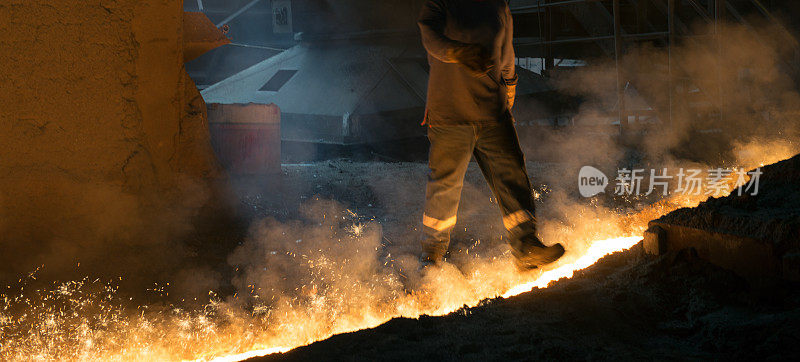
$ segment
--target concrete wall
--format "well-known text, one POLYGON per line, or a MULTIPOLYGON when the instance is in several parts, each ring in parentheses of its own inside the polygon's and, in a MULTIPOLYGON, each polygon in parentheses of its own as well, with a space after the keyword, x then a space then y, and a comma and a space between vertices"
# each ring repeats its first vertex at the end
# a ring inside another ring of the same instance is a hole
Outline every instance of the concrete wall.
POLYGON ((182 2, 171 0, 110 0, 52 1, 6 0, 0 2, 0 159, 0 281, 43 264, 45 271, 62 272, 82 263, 81 268, 114 274, 138 271, 143 264, 154 270, 177 262, 187 251, 180 239, 192 234, 194 218, 219 193, 215 186, 221 174, 210 147, 204 102, 183 69, 182 30, 182 2))

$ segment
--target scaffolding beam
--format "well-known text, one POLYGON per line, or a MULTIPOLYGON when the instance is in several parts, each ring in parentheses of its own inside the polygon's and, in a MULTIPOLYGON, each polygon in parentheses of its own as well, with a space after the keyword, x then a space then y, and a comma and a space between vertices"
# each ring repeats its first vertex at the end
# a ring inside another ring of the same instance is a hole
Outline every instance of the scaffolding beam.
POLYGON ((618 114, 620 125, 620 132, 623 134, 628 125, 627 118, 624 109, 625 109, 624 88, 625 84, 620 63, 622 55, 622 34, 620 14, 620 0, 613 0, 613 11, 614 45, 617 82, 618 114))

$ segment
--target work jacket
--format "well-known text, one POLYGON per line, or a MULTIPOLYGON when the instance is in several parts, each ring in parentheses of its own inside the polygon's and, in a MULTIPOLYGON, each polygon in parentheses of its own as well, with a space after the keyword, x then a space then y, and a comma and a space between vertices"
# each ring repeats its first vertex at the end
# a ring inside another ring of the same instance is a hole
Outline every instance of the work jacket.
POLYGON ((497 122, 510 117, 509 97, 513 99, 513 91, 516 86, 515 57, 513 46, 513 20, 506 0, 427 0, 423 6, 418 22, 424 47, 427 51, 430 70, 427 99, 426 122, 431 125, 466 124, 485 122, 497 122), (478 44, 488 50, 494 67, 486 75, 476 76, 454 58, 456 47, 462 47, 467 44, 478 44))

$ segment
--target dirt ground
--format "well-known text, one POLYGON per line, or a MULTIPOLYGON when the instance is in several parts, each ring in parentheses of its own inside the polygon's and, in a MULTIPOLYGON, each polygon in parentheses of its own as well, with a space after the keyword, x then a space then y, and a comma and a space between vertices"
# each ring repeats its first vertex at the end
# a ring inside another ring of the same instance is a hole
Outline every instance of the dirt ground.
MULTIPOLYGON (((735 274, 707 263, 690 250, 658 257, 643 256, 640 245, 630 250, 610 256, 572 278, 513 298, 488 300, 478 307, 462 310, 444 317, 398 318, 374 329, 340 335, 285 353, 252 360, 257 361, 298 360, 405 360, 664 359, 782 359, 800 355, 800 287, 774 280, 752 285, 735 274)), ((268 188, 281 196, 271 195, 262 188, 247 187, 248 182, 239 182, 238 189, 253 217, 275 215, 276 210, 298 210, 301 204, 312 198, 337 200, 365 220, 375 220, 381 224, 387 247, 401 253, 414 253, 417 249, 416 228, 422 213, 426 168, 424 163, 351 162, 341 160, 283 166, 282 182, 268 188)), ((457 265, 467 250, 486 254, 501 241, 486 235, 501 235, 500 216, 478 169, 473 164, 469 170, 449 260, 457 265)), ((560 165, 530 162, 528 167, 539 195, 546 199, 550 182, 555 182, 567 171, 560 165)), ((276 218, 293 219, 293 211, 286 211, 276 218)), ((552 218, 546 205, 542 213, 552 218)))
MULTIPOLYGON (((332 200, 351 211, 364 221, 375 221, 381 225, 384 240, 397 253, 418 253, 417 231, 422 219, 428 168, 425 162, 356 162, 343 159, 307 163, 283 164, 281 178, 272 177, 268 179, 240 179, 234 183, 238 196, 242 199, 246 216, 251 219, 270 217, 283 221, 299 218, 304 206, 314 199, 332 200)), ((467 173, 458 214, 459 222, 452 235, 451 252, 454 257, 468 248, 489 248, 494 244, 477 245, 481 240, 494 239, 497 244, 504 230, 499 209, 477 165, 472 162, 467 173)), ((560 180, 565 167, 553 163, 527 162, 537 196, 545 196, 549 190, 548 183, 560 180)))
POLYGON ((759 188, 756 194, 752 196, 753 188, 747 190, 744 186, 741 197, 735 192, 727 197, 711 198, 697 207, 680 209, 666 215, 658 220, 666 223, 680 225, 749 237, 774 245, 780 254, 800 252, 800 154, 790 159, 762 167, 759 171, 763 173, 759 178, 759 188))

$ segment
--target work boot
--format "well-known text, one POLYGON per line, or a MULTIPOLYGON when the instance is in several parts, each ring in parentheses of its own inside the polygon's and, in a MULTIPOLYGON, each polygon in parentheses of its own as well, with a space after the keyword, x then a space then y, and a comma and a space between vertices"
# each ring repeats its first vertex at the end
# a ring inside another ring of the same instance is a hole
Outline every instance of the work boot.
POLYGON ((522 248, 521 252, 514 253, 515 259, 515 264, 520 271, 532 270, 554 262, 561 258, 565 252, 564 247, 558 243, 551 246, 544 245, 539 239, 534 236, 526 239, 522 244, 522 248))

